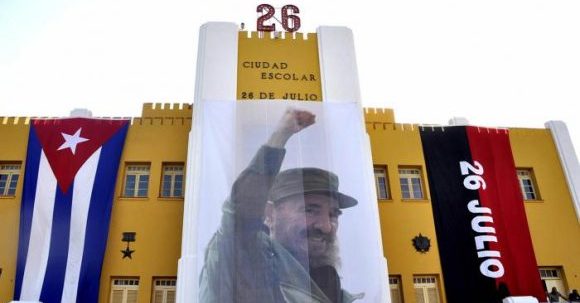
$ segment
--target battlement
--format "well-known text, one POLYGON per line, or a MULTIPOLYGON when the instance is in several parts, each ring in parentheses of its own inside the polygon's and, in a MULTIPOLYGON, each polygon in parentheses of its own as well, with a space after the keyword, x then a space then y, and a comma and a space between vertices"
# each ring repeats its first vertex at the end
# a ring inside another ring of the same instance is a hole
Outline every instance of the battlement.
MULTIPOLYGON (((155 116, 153 117, 136 117, 132 118, 124 117, 93 117, 96 119, 126 119, 131 121, 130 124, 137 126, 159 126, 166 125, 164 126, 173 125, 179 126, 181 125, 190 126, 192 118, 184 116, 175 117, 177 116, 169 117, 155 116)), ((29 126, 31 119, 65 119, 70 117, 0 117, 0 126, 4 126, 8 127, 11 126, 29 126)))
POLYGON ((251 39, 268 40, 272 40, 293 41, 291 40, 300 41, 317 41, 317 33, 309 33, 291 32, 293 33, 287 32, 267 32, 245 31, 239 31, 239 39, 245 39, 249 40, 251 39))
POLYGON ((374 123, 378 122, 385 123, 395 123, 394 113, 393 109, 387 108, 381 108, 367 107, 369 108, 364 108, 364 117, 366 122, 369 123, 374 123))
POLYGON ((190 118, 191 120, 193 106, 192 104, 184 103, 145 103, 143 106, 141 118, 190 118))
POLYGON ((404 131, 410 131, 412 132, 420 130, 423 126, 422 126, 418 124, 400 123, 380 122, 371 122, 367 121, 366 123, 367 129, 377 130, 381 130, 404 131))
POLYGON ((191 117, 143 117, 139 118, 131 118, 131 126, 186 126, 190 127, 192 119, 191 117))
POLYGON ((31 117, 0 117, 0 125, 29 125, 31 117))
MULTIPOLYGON (((31 120, 33 119, 37 120, 48 119, 65 119, 76 118, 74 117, 49 117, 43 116, 45 117, 0 117, 0 125, 13 126, 21 125, 25 126, 29 125, 31 120)), ((118 119, 116 120, 122 119, 129 120, 132 118, 124 117, 92 117, 92 119, 118 119)))
MULTIPOLYGON (((366 121, 366 125, 368 130, 383 130, 402 131, 400 132, 409 131, 442 131, 444 132, 446 127, 451 127, 448 125, 424 124, 398 123, 379 122, 366 121)), ((502 133, 517 130, 525 132, 536 131, 546 131, 545 129, 517 128, 501 128, 477 127, 478 132, 497 133, 502 133)))

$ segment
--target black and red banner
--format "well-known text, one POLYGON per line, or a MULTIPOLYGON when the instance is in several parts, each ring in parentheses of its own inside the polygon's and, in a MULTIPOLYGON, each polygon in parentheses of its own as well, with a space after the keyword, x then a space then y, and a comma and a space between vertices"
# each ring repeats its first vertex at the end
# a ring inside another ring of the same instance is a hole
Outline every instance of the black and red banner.
POLYGON ((438 127, 421 129, 421 136, 430 187, 435 224, 448 303, 468 302, 479 303, 500 302, 505 296, 533 296, 542 302, 545 298, 536 262, 510 144, 507 130, 472 127, 457 126, 444 128, 438 127))

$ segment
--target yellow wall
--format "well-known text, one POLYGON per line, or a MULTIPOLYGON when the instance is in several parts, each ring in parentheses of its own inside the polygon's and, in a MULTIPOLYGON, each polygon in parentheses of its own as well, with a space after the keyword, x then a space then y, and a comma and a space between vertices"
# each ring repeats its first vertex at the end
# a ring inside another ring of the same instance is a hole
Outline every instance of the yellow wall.
POLYGON ((177 277, 177 261, 180 257, 183 214, 183 199, 169 198, 161 198, 159 194, 163 163, 185 163, 189 130, 191 126, 191 106, 187 105, 182 109, 170 109, 168 103, 162 108, 153 109, 150 104, 145 104, 142 117, 134 119, 128 133, 120 164, 107 247, 101 279, 100 302, 109 302, 112 278, 123 277, 139 277, 139 287, 138 302, 145 303, 151 302, 153 277, 177 277), (150 163, 150 180, 148 198, 122 198, 125 163, 150 163), (130 244, 130 248, 135 251, 132 255, 132 259, 127 258, 123 259, 121 251, 126 248, 126 242, 121 241, 123 232, 136 232, 136 241, 130 244))
POLYGON ((555 146, 549 131, 545 129, 510 129, 510 140, 515 161, 517 168, 532 168, 536 179, 541 200, 537 201, 526 201, 525 206, 538 266, 554 266, 563 267, 565 281, 567 282, 568 292, 573 288, 580 289, 580 229, 575 212, 555 146))
MULTIPOLYGON (((141 303, 151 303, 153 277, 175 277, 181 246, 181 228, 183 212, 183 199, 167 199, 159 198, 162 163, 185 163, 188 135, 191 125, 191 107, 186 104, 183 108, 146 104, 141 118, 135 118, 130 126, 118 176, 109 236, 101 280, 100 302, 109 302, 111 279, 117 277, 139 277, 140 282, 138 298, 141 303), (122 198, 124 165, 124 163, 151 163, 149 198, 122 198), (127 245, 121 241, 122 233, 127 231, 136 232, 136 242, 131 243, 132 259, 122 259, 122 252, 127 245)), ((423 180, 427 179, 418 129, 416 125, 396 124, 392 110, 367 110, 365 114, 367 130, 371 140, 373 164, 387 166, 391 199, 378 202, 384 249, 389 265, 389 274, 401 276, 404 302, 414 303, 413 275, 438 275, 441 297, 444 301, 443 281, 427 183, 425 187, 426 200, 402 201, 397 169, 401 166, 421 167, 423 180), (418 253, 412 245, 411 239, 420 234, 430 238, 432 247, 428 253, 418 253)), ((525 205, 534 247, 539 266, 562 266, 568 288, 580 288, 580 230, 552 139, 548 129, 511 129, 510 136, 516 167, 533 169, 541 197, 541 201, 526 201, 525 205)), ((13 296, 19 217, 23 175, 21 175, 15 198, 0 198, 0 266, 3 270, 0 280, 0 302, 8 302, 13 296)), ((24 170, 28 128, 23 118, 19 120, 0 118, 0 136, 2 143, 0 150, 0 161, 20 161, 24 170)))
POLYGON ((29 127, 27 119, 21 118, 10 118, 0 117, 0 162, 19 162, 21 165, 21 171, 15 197, 0 197, 0 267, 2 271, 0 278, 0 302, 8 302, 12 299, 14 286, 18 240, 18 232, 21 196, 22 192, 22 185, 29 127))
POLYGON ((388 171, 388 181, 390 188, 391 199, 378 201, 384 252, 388 261, 389 275, 397 275, 401 277, 404 302, 415 302, 413 282, 413 275, 436 275, 439 281, 439 292, 441 296, 442 302, 446 302, 444 296, 443 280, 439 258, 439 254, 432 211, 428 193, 428 185, 424 182, 425 200, 402 200, 402 196, 398 176, 398 167, 401 166, 421 168, 423 180, 426 180, 425 166, 419 132, 416 125, 405 124, 395 124, 392 110, 383 111, 379 110, 367 109, 365 115, 367 130, 370 137, 373 161, 374 165, 386 166, 388 171), (412 244, 412 239, 420 234, 431 240, 431 249, 426 253, 421 253, 416 251, 412 244))
POLYGON ((305 40, 303 33, 296 33, 294 38, 291 33, 285 33, 285 37, 275 38, 270 38, 268 33, 261 33, 261 39, 256 32, 250 32, 240 31, 238 46, 238 62, 237 95, 238 100, 251 99, 284 99, 318 101, 322 100, 317 35, 310 32, 305 40))
MULTIPOLYGON (((415 302, 413 290, 412 275, 429 274, 436 274, 440 280, 440 286, 443 290, 443 283, 430 201, 402 201, 397 170, 398 166, 413 166, 422 168, 423 180, 427 180, 419 133, 416 125, 395 124, 393 110, 366 109, 365 116, 368 133, 370 137, 374 165, 386 166, 388 170, 389 185, 392 199, 379 202, 379 208, 384 250, 389 266, 389 274, 401 276, 405 302, 415 302), (420 233, 431 239, 432 249, 426 254, 417 253, 411 245, 411 239, 420 233)), ((510 129, 510 139, 514 158, 517 168, 532 168, 542 200, 524 202, 538 266, 545 267, 552 266, 562 268, 567 289, 578 288, 580 284, 580 229, 556 150, 549 129, 510 129)))
MULTIPOLYGON (((177 261, 180 255, 181 245, 181 230, 183 214, 183 199, 159 198, 162 163, 185 163, 189 130, 191 126, 192 105, 172 105, 166 104, 162 107, 158 103, 154 109, 153 104, 144 104, 142 118, 133 118, 127 137, 120 164, 112 213, 109 235, 101 279, 100 302, 109 302, 111 277, 140 277, 138 302, 151 302, 152 277, 175 277, 177 272, 177 261), (124 164, 128 163, 141 162, 151 164, 150 179, 148 198, 122 198, 124 164), (122 242, 122 232, 136 232, 136 242, 130 244, 131 249, 135 250, 131 258, 122 259, 122 252, 126 247, 126 242, 122 242)), ((18 239, 18 231, 23 175, 21 174, 17 189, 17 195, 13 198, 0 197, 0 266, 3 270, 0 280, 0 302, 9 302, 13 296, 18 239)), ((17 161, 22 163, 22 173, 24 170, 27 140, 29 127, 21 117, 14 125, 14 119, 5 119, 0 117, 0 137, 2 141, 0 152, 0 161, 17 161)))

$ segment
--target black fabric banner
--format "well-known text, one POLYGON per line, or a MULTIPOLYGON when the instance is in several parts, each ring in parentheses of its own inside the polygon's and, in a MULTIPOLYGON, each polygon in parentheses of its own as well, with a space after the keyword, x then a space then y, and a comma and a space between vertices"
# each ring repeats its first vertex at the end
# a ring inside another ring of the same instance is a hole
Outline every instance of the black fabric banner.
POLYGON ((448 303, 470 302, 479 303, 501 302, 504 297, 519 295, 535 296, 541 300, 543 293, 531 242, 526 218, 510 147, 507 131, 483 129, 472 127, 462 127, 426 128, 420 130, 430 187, 435 224, 448 303))

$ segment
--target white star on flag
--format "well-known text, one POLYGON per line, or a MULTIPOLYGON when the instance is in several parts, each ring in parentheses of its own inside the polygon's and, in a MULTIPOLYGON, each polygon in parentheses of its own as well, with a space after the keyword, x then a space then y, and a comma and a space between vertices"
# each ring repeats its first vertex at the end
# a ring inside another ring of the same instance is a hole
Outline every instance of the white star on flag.
POLYGON ((64 134, 66 133, 61 133, 65 141, 58 149, 59 150, 70 148, 73 154, 74 155, 78 144, 90 140, 79 136, 80 135, 82 128, 79 128, 74 135, 64 134))

